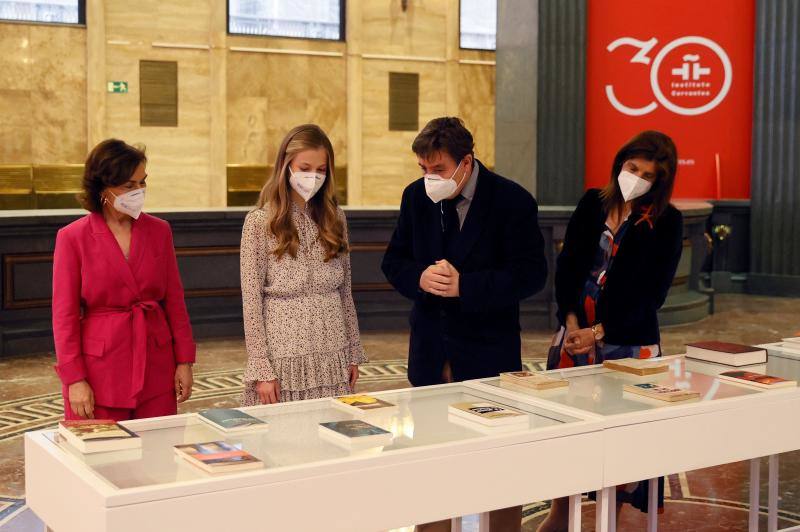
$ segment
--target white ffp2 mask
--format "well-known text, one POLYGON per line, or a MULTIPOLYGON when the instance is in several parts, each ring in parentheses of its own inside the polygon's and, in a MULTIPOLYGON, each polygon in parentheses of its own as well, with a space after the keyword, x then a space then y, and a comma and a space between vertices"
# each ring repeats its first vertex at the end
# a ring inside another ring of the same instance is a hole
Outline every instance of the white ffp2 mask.
POLYGON ((433 202, 437 203, 452 196, 458 188, 458 185, 453 178, 461 166, 460 162, 452 175, 446 179, 436 174, 424 174, 424 180, 426 193, 433 202))
POLYGON ((115 199, 114 200, 113 205, 116 210, 130 216, 134 219, 138 219, 142 211, 145 200, 145 189, 141 188, 127 192, 118 196, 111 192, 115 199))
POLYGON ((642 196, 648 192, 652 187, 652 183, 626 170, 622 170, 618 176, 618 181, 623 198, 627 202, 642 196))
POLYGON ((307 202, 322 188, 327 175, 313 172, 303 172, 299 171, 295 173, 289 167, 290 173, 289 182, 293 189, 307 202))

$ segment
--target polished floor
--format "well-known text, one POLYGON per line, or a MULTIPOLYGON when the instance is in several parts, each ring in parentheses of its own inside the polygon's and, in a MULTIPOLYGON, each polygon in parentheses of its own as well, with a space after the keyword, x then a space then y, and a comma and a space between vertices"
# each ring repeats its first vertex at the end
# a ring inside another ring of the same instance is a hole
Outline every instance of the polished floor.
MULTIPOLYGON (((54 355, 45 355, 0 359, 0 532, 41 530, 41 524, 24 506, 24 464, 22 435, 25 431, 53 426, 61 415, 59 384, 52 367, 54 355)), ((748 463, 737 463, 719 467, 668 476, 665 511, 660 517, 660 530, 703 531, 743 531, 747 529, 748 493, 748 463)), ((663 333, 663 348, 666 354, 681 353, 685 343, 705 339, 717 339, 743 343, 760 343, 777 340, 800 330, 800 299, 723 295, 717 297, 717 313, 699 323, 665 329, 663 333)), ((242 339, 203 341, 199 347, 194 395, 180 410, 189 412, 213 406, 235 406, 241 389, 241 373, 246 356, 242 339)), ((369 332, 361 337, 371 362, 361 367, 360 391, 370 391, 406 387, 407 332, 369 332)), ((800 525, 800 451, 780 456, 780 528, 800 525)), ((533 369, 541 369, 551 333, 547 331, 523 331, 523 357, 526 365, 533 369)), ((548 509, 546 502, 532 501, 524 509, 524 531, 534 531, 548 509)), ((627 508, 622 511, 619 531, 645 530, 645 515, 627 508)), ((594 523, 594 503, 584 500, 584 530, 592 530, 594 523)), ((669 450, 669 441, 649 442, 656 460, 660 449, 669 450)), ((766 460, 762 465, 762 504, 766 504, 766 460)), ((762 528, 766 529, 766 508, 762 508, 762 528)), ((465 523, 465 531, 474 527, 474 518, 465 523)))

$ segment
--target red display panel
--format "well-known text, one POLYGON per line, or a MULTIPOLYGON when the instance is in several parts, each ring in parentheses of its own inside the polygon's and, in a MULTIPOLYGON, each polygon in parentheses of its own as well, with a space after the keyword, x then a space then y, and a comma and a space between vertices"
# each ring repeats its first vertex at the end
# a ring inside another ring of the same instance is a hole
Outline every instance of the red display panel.
POLYGON ((625 142, 641 130, 655 129, 670 135, 677 145, 680 160, 674 198, 750 198, 750 191, 755 7, 753 0, 589 0, 587 47, 586 126, 586 152, 585 183, 587 188, 604 186, 608 182, 614 155, 625 142))

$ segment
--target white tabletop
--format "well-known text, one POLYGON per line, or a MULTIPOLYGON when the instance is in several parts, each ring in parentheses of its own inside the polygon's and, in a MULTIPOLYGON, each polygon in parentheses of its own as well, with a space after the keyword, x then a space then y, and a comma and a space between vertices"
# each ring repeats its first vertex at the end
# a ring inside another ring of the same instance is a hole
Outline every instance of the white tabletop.
MULTIPOLYGON (((263 461, 267 470, 359 457, 319 437, 318 423, 354 419, 351 415, 333 407, 328 399, 249 408, 245 411, 269 423, 268 430, 238 435, 225 435, 190 415, 123 423, 142 438, 142 452, 138 455, 127 451, 84 455, 60 440, 55 433, 48 433, 48 438, 117 489, 135 488, 208 478, 207 473, 175 456, 174 445, 222 440, 232 443, 240 443, 244 449, 263 461)), ((392 444, 383 448, 383 454, 401 450, 486 438, 486 433, 448 422, 448 405, 458 402, 492 401, 528 413, 528 422, 520 426, 516 432, 560 426, 580 419, 482 391, 475 391, 459 384, 450 386, 420 388, 374 394, 398 407, 387 413, 372 412, 364 420, 392 432, 394 439, 392 444)))
MULTIPOLYGON (((538 404, 552 404, 567 408, 571 411, 583 411, 596 416, 621 418, 629 417, 632 422, 637 415, 650 413, 657 417, 664 417, 660 411, 692 405, 696 409, 716 403, 762 393, 757 389, 726 383, 713 376, 691 370, 682 357, 666 357, 664 361, 669 363, 669 372, 653 375, 639 376, 606 369, 601 365, 550 371, 546 374, 568 380, 570 386, 538 392, 528 395, 538 404), (623 391, 623 384, 651 382, 670 387, 700 392, 700 400, 673 403, 651 399, 623 391)), ((498 378, 480 381, 490 387, 505 388, 498 378)))

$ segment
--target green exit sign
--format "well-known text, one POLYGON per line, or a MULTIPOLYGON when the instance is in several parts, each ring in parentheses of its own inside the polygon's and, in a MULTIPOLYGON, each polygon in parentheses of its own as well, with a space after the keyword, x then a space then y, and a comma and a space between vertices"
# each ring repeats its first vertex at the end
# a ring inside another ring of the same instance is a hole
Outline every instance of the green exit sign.
POLYGON ((107 84, 107 91, 110 93, 128 93, 128 83, 124 81, 109 81, 107 84))

